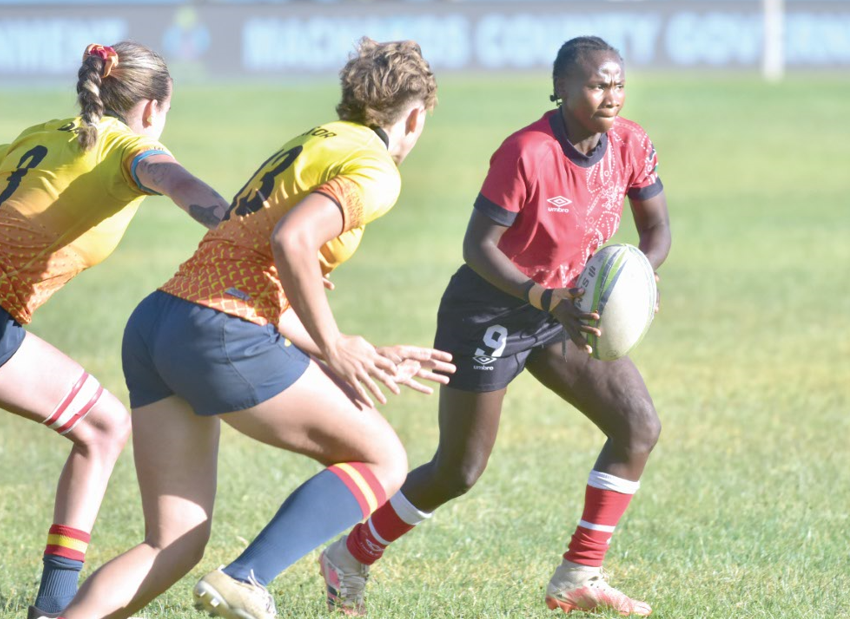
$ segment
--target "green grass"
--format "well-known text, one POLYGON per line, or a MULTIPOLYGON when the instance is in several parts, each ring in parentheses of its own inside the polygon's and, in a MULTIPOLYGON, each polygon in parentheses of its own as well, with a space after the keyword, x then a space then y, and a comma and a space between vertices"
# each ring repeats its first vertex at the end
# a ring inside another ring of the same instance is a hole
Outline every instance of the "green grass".
MULTIPOLYGON (((632 76, 626 115, 646 126, 658 149, 674 230, 673 252, 661 271, 662 312, 636 354, 665 427, 635 500, 615 535, 608 563, 618 586, 653 603, 658 618, 850 618, 850 416, 850 292, 850 202, 846 178, 850 129, 845 119, 850 80, 796 77, 768 86, 752 76, 645 75, 632 76)), ((508 392, 501 434, 489 468, 472 493, 440 510, 431 522, 398 543, 374 571, 369 600, 375 617, 546 617, 543 589, 581 512, 584 482, 603 438, 582 416, 524 375, 508 392)), ((404 188, 397 208, 369 228, 357 257, 334 275, 333 307, 342 328, 380 343, 430 343, 439 296, 460 260, 460 242, 492 150, 510 132, 539 117, 547 107, 547 77, 510 75, 491 78, 450 76, 441 80, 440 105, 403 169, 404 188)), ((126 401, 118 351, 123 324, 136 302, 171 275, 202 235, 199 227, 166 200, 148 199, 115 256, 69 285, 39 312, 31 329, 77 359, 126 401)), ((186 166, 231 196, 263 160, 292 134, 331 118, 337 90, 330 84, 178 88, 164 141, 186 166)), ((0 616, 19 616, 35 593, 53 489, 68 447, 60 437, 6 414, 0 420, 0 528, 5 546, 0 562, 0 616)), ((319 467, 226 431, 222 443, 219 493, 212 541, 202 565, 144 612, 149 619, 192 617, 190 587, 200 574, 234 557, 298 483, 319 467)), ((86 571, 141 539, 142 522, 130 452, 122 455, 93 536, 86 571)), ((7 142, 28 124, 74 113, 72 92, 5 91, 0 100, 0 142, 7 142)), ((436 444, 436 399, 406 393, 384 408, 417 465, 429 458, 436 444)), ((323 617, 322 590, 311 554, 272 584, 283 617, 323 617)), ((631 220, 626 216, 618 240, 635 242, 631 220)))

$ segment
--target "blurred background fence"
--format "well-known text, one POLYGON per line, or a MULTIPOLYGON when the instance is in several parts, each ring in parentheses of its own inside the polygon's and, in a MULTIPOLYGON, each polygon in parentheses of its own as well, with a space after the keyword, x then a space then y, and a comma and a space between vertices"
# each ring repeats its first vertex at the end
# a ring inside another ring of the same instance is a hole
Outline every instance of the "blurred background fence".
POLYGON ((561 42, 579 34, 600 34, 621 50, 631 68, 694 70, 698 69, 751 70, 760 68, 775 78, 785 70, 850 69, 850 0, 630 0, 616 2, 579 0, 542 1, 444 0, 373 1, 141 0, 0 0, 0 85, 15 85, 57 79, 65 81, 78 65, 80 51, 90 42, 108 43, 133 38, 163 52, 175 74, 182 79, 252 78, 333 73, 340 67, 357 38, 366 35, 379 40, 410 38, 417 40, 436 70, 504 71, 549 68, 561 42))

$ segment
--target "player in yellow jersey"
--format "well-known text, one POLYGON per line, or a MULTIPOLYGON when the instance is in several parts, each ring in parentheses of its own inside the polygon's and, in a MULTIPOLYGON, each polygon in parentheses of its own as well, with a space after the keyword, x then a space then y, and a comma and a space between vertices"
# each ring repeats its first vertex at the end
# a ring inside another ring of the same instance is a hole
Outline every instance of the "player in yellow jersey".
POLYGON ((274 602, 264 586, 306 553, 368 515, 397 490, 406 472, 406 453, 391 427, 373 406, 370 396, 385 403, 378 382, 397 394, 401 384, 430 393, 415 377, 446 383, 454 367, 448 354, 430 349, 400 346, 378 350, 361 337, 341 334, 329 306, 321 280, 354 253, 368 223, 386 213, 399 198, 400 178, 397 167, 415 145, 436 102, 436 81, 414 42, 377 43, 366 38, 341 72, 342 100, 337 109, 340 120, 302 132, 265 161, 235 198, 221 226, 206 235, 197 251, 161 289, 143 300, 131 317, 125 333, 123 356, 133 415, 134 448, 145 516, 146 540, 110 562, 88 579, 63 616, 67 619, 128 616, 168 588, 199 562, 209 537, 217 477, 216 468, 220 421, 262 442, 311 457, 327 467, 290 494, 270 523, 235 562, 202 578, 195 588, 196 604, 218 617, 247 619, 268 619, 275 616, 274 602))
POLYGON ((73 448, 58 482, 53 518, 44 555, 44 571, 35 604, 29 608, 28 618, 57 617, 74 595, 92 528, 113 466, 130 433, 130 422, 123 405, 71 358, 25 329, 37 308, 74 276, 105 259, 115 248, 145 195, 164 194, 209 228, 219 223, 228 205, 213 189, 187 172, 158 141, 165 125, 171 98, 171 79, 163 59, 142 45, 121 42, 113 47, 88 46, 79 69, 77 87, 81 116, 43 123, 25 130, 10 144, 0 146, 0 408, 47 426, 70 440, 73 448))

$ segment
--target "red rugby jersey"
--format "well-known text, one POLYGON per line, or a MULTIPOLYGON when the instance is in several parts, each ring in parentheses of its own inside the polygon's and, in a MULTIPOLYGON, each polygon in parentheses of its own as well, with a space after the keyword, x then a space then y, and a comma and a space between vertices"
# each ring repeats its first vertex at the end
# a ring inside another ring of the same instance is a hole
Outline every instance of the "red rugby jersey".
POLYGON ((643 129, 634 122, 618 117, 610 131, 602 136, 596 149, 587 156, 579 152, 568 140, 565 125, 559 110, 552 110, 534 123, 509 136, 491 158, 489 171, 474 206, 497 223, 508 227, 500 239, 499 247, 521 271, 538 283, 548 288, 571 287, 590 256, 614 235, 619 226, 625 196, 635 199, 650 199, 664 189, 656 171, 657 159, 655 149, 643 129))

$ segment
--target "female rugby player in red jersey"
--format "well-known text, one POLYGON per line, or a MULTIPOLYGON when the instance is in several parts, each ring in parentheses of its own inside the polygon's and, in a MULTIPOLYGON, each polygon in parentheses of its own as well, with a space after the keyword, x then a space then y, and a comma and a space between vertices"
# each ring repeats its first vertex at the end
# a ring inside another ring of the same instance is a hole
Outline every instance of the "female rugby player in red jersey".
POLYGON ((71 358, 22 327, 30 322, 34 311, 74 276, 104 259, 115 249, 145 195, 164 194, 208 228, 217 225, 228 205, 213 189, 187 172, 159 142, 170 106, 172 83, 164 59, 144 46, 124 41, 111 48, 93 44, 86 49, 78 75, 77 90, 81 116, 32 126, 7 145, 0 145, 0 408, 45 425, 72 441, 71 451, 58 483, 53 518, 44 555, 44 571, 35 604, 29 608, 28 618, 56 617, 75 594, 92 527, 115 462, 130 433, 130 420, 122 404, 71 358))
POLYGON ((564 43, 554 64, 554 99, 560 108, 507 138, 490 160, 490 170, 475 204, 463 245, 465 263, 453 277, 440 304, 435 347, 452 352, 458 373, 440 390, 440 442, 433 460, 410 473, 401 490, 367 520, 325 550, 321 559, 328 582, 328 603, 348 614, 361 614, 368 566, 380 557, 387 545, 430 516, 436 508, 470 490, 484 470, 495 441, 507 384, 526 367, 538 381, 585 414, 608 438, 589 476, 583 514, 565 555, 547 587, 547 606, 569 611, 611 607, 624 614, 649 615, 650 607, 609 586, 600 568, 612 533, 639 484, 640 476, 660 432, 660 422, 640 374, 628 357, 610 363, 593 359, 583 334, 599 331, 581 322, 598 318, 597 314, 581 314, 570 301, 582 292, 571 288, 590 255, 618 230, 624 197, 629 196, 642 248, 655 269, 666 259, 671 242, 666 201, 656 170, 656 152, 642 128, 618 116, 626 95, 623 61, 618 52, 598 37, 580 37, 564 43))
POLYGON ((340 119, 303 132, 266 160, 238 194, 221 225, 206 235, 196 252, 167 284, 140 303, 126 327, 123 358, 133 415, 134 450, 146 524, 146 540, 110 562, 88 579, 64 614, 65 619, 125 618, 183 577, 201 558, 209 538, 217 478, 217 454, 221 421, 259 441, 311 457, 326 466, 288 496, 270 522, 234 562, 203 577, 194 589, 195 603, 217 617, 246 619, 271 619, 277 612, 265 585, 302 556, 367 516, 400 487, 408 468, 405 452, 395 433, 371 403, 368 393, 385 403, 378 381, 397 394, 401 383, 429 393, 414 376, 446 383, 448 378, 430 371, 453 372, 448 353, 414 347, 376 349, 363 338, 341 334, 323 290, 322 277, 353 255, 368 224, 391 209, 401 191, 398 166, 416 144, 424 128, 426 112, 436 105, 436 81, 417 44, 410 41, 379 43, 366 39, 342 71, 342 100, 336 109, 340 119), (326 366, 311 358, 305 351, 325 360, 326 366))

